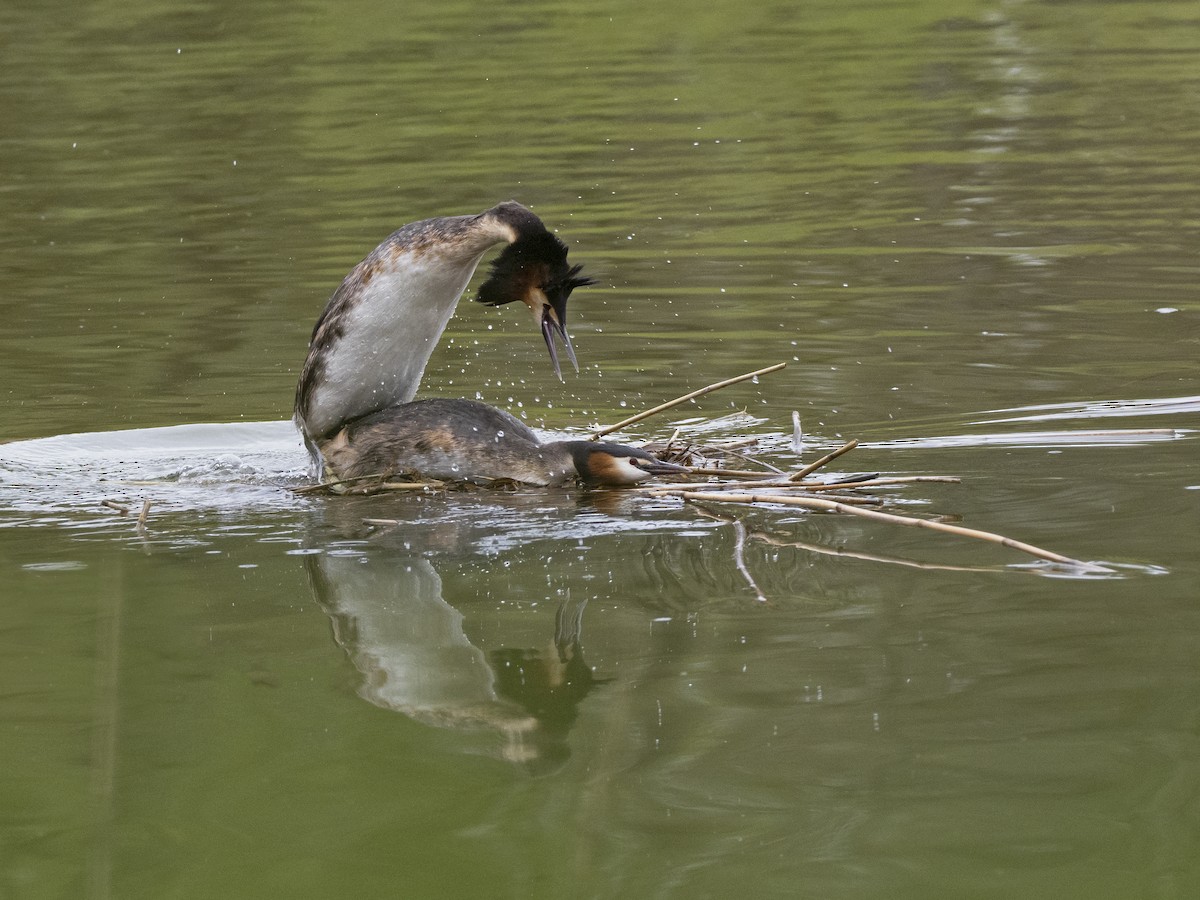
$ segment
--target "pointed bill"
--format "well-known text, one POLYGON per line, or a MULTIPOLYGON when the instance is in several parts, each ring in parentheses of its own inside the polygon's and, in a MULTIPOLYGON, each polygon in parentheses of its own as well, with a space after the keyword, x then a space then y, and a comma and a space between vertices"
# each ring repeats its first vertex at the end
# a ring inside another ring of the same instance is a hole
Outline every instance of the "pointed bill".
MULTIPOLYGON (((544 312, 541 321, 541 331, 547 347, 555 374, 559 381, 566 383, 561 371, 554 339, 556 324, 548 312, 544 312)), ((574 356, 572 351, 570 358, 574 364, 574 356)))
POLYGON ((555 372, 560 381, 564 381, 559 364, 555 339, 555 334, 561 339, 568 359, 571 363, 576 373, 580 372, 574 349, 567 331, 553 306, 548 304, 543 307, 541 319, 541 330, 548 349, 555 372))

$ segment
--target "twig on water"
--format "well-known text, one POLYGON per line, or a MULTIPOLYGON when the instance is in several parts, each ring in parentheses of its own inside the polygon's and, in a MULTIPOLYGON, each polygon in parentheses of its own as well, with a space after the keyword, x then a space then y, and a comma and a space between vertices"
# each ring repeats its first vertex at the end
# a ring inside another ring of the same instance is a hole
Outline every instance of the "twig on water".
POLYGON ((115 501, 105 499, 101 501, 101 505, 116 511, 122 515, 128 515, 130 512, 130 507, 121 504, 115 501))
POLYGON ((291 488, 294 494, 303 494, 324 491, 341 494, 366 495, 388 491, 410 491, 442 487, 444 482, 431 480, 406 482, 400 481, 386 481, 387 475, 380 473, 373 474, 332 481, 324 481, 314 484, 291 488), (378 482, 371 484, 361 484, 370 481, 378 482))
MULTIPOLYGON (((828 482, 799 482, 784 484, 762 485, 776 488, 798 490, 816 494, 829 492, 904 485, 912 483, 945 483, 956 484, 961 483, 961 479, 955 476, 909 476, 905 477, 871 477, 855 480, 828 482)), ((734 483, 729 487, 744 489, 747 485, 734 483)))
POLYGON ((725 387, 763 375, 778 371, 786 367, 786 362, 773 365, 707 386, 627 418, 614 425, 592 431, 591 440, 597 440, 606 435, 638 422, 688 401, 725 387))
MULTIPOLYGON (((779 475, 785 475, 784 470, 757 458, 731 450, 726 449, 721 452, 739 459, 762 466, 770 472, 779 475)), ((761 475, 766 473, 758 473, 761 475)))
POLYGON ((860 508, 820 498, 787 496, 772 494, 697 491, 684 488, 663 488, 662 495, 679 495, 683 500, 749 504, 763 503, 789 505, 853 515, 893 524, 923 528, 997 544, 1052 562, 1095 570, 1103 570, 1101 566, 1072 558, 994 533, 945 523, 860 508))
MULTIPOLYGON (((755 540, 759 540, 771 546, 778 547, 794 548, 822 555, 868 561, 926 570, 969 572, 996 572, 1005 571, 1001 566, 969 566, 929 563, 895 557, 852 550, 842 546, 827 546, 809 542, 790 540, 759 530, 748 531, 748 538, 755 540)), ((697 504, 695 508, 702 516, 724 522, 738 521, 737 517, 713 510, 697 504)))
POLYGON ((711 476, 773 481, 773 473, 754 470, 729 469, 712 467, 692 466, 687 468, 687 474, 709 477, 711 476))
POLYGON ((146 498, 144 501, 136 523, 137 530, 144 533, 152 503, 151 498, 146 498))
MULTIPOLYGON (((744 490, 747 486, 746 481, 751 481, 754 488, 801 490, 815 492, 842 490, 854 490, 871 487, 900 485, 912 483, 961 483, 961 478, 957 476, 926 475, 916 476, 869 476, 855 477, 829 482, 796 482, 774 478, 771 474, 757 471, 698 467, 685 467, 687 475, 710 477, 744 479, 739 482, 710 482, 695 486, 699 490, 744 490)), ((636 490, 647 492, 661 491, 670 486, 660 483, 638 486, 636 490)))
POLYGON ((377 485, 370 485, 363 489, 366 492, 409 491, 440 487, 444 483, 437 481, 422 481, 418 482, 382 482, 377 485))
POLYGON ((296 494, 304 494, 318 492, 324 490, 335 491, 340 487, 365 481, 382 479, 386 476, 381 472, 352 478, 329 481, 321 481, 314 484, 300 486, 289 489, 296 494))
MULTIPOLYGON (((882 486, 890 486, 922 482, 945 483, 961 483, 961 479, 955 476, 899 476, 895 477, 868 477, 857 480, 849 480, 829 482, 795 482, 761 478, 748 485, 745 481, 715 482, 696 485, 696 489, 709 490, 744 490, 748 487, 806 491, 814 493, 833 491, 854 490, 882 486)), ((660 490, 664 485, 656 485, 660 490)), ((654 490, 648 486, 645 490, 654 490)))
POLYGON ((856 439, 850 441, 836 450, 824 456, 794 473, 789 476, 789 480, 794 482, 803 480, 803 478, 837 458, 852 450, 859 445, 856 439))
POLYGON ((765 604, 769 602, 766 596, 759 587, 746 564, 745 557, 745 547, 747 536, 747 531, 744 523, 736 518, 732 523, 735 531, 736 539, 734 551, 734 557, 735 565, 754 592, 758 602, 765 604))
POLYGON ((881 505, 885 503, 884 498, 870 496, 833 494, 820 498, 834 502, 858 505, 881 505))
POLYGON ((700 446, 702 451, 714 454, 718 454, 734 450, 755 446, 758 442, 757 437, 747 437, 749 438, 717 440, 710 444, 700 446))

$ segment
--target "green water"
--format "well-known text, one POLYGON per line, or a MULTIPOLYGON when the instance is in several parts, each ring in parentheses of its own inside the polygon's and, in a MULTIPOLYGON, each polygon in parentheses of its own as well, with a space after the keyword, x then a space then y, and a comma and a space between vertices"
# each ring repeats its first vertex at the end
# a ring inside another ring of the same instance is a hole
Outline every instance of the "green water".
POLYGON ((0 897, 906 897, 1189 898, 1200 895, 1200 374, 1200 23, 1193 3, 475 4, 10 4, 0 11, 0 441, 76 437, 0 448, 0 897), (919 484, 887 494, 895 511, 947 517, 1110 566, 1107 576, 1041 566, 1009 550, 855 520, 778 510, 699 510, 641 496, 568 492, 329 499, 291 494, 304 458, 284 420, 313 320, 345 271, 404 221, 478 211, 510 197, 534 207, 599 283, 572 296, 571 327, 583 370, 558 384, 526 314, 464 302, 425 374, 427 395, 481 397, 545 427, 577 430, 776 360, 789 368, 647 423, 627 438, 667 437, 685 417, 734 417, 692 429, 696 439, 757 433, 770 460, 793 466, 792 410, 805 425, 804 462, 853 437, 863 442, 839 471, 962 475, 963 484, 919 484))

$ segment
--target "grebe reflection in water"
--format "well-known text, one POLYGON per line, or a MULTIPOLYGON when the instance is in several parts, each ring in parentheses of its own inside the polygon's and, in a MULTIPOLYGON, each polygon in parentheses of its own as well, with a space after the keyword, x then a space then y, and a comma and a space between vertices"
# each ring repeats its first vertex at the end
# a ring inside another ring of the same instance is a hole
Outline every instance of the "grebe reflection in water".
POLYGON ((636 448, 585 441, 540 442, 532 430, 506 412, 473 400, 437 399, 413 401, 423 371, 455 307, 484 253, 496 243, 507 242, 476 299, 491 306, 522 301, 534 315, 561 380, 555 340, 560 340, 572 365, 578 368, 565 324, 566 304, 574 288, 593 283, 567 262, 567 248, 528 208, 510 200, 477 215, 434 218, 405 225, 388 237, 347 275, 317 320, 296 392, 295 418, 312 456, 332 479, 345 480, 365 475, 410 473, 455 480, 505 478, 536 485, 558 484, 577 478, 623 485, 681 469, 636 448))

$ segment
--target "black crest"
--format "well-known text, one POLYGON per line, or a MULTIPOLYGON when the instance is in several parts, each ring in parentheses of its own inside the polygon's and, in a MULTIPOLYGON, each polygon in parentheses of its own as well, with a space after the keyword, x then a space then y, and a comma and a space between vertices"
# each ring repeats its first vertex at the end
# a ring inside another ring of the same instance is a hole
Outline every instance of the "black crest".
POLYGON ((540 288, 562 320, 567 299, 574 288, 592 284, 592 279, 580 276, 581 266, 569 266, 567 262, 568 247, 556 235, 544 230, 523 234, 505 248, 492 262, 488 278, 480 288, 476 299, 485 305, 498 306, 526 298, 531 288, 540 288))

